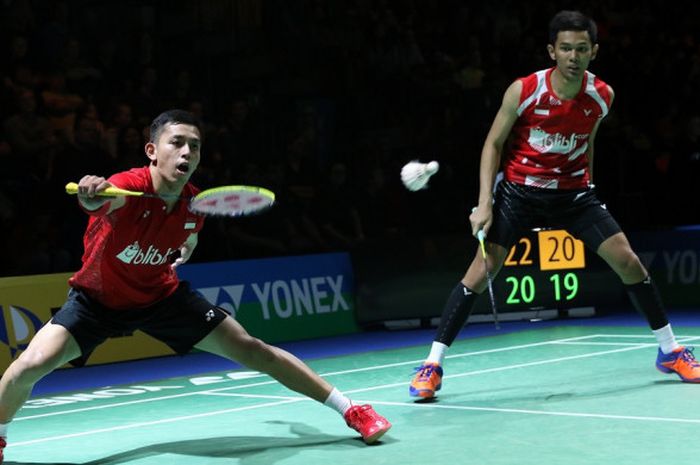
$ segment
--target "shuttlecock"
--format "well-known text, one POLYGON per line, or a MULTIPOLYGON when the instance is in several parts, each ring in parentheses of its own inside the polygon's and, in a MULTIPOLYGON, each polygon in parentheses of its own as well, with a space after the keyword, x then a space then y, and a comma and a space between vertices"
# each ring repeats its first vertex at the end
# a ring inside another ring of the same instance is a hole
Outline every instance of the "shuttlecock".
POLYGON ((401 173, 401 180, 406 188, 411 191, 417 191, 426 188, 429 178, 438 171, 439 165, 437 161, 432 161, 428 163, 421 163, 417 161, 412 161, 403 166, 401 173))

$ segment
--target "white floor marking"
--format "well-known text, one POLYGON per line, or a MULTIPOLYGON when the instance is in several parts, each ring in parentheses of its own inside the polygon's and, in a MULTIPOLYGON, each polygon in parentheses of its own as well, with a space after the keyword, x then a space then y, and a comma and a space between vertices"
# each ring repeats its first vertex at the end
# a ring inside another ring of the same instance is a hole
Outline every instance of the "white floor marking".
MULTIPOLYGON (((18 421, 124 406, 196 395, 215 395, 267 399, 277 399, 277 401, 242 407, 219 410, 184 416, 168 418, 146 422, 138 422, 118 426, 11 443, 12 448, 28 445, 130 429, 206 417, 311 400, 305 397, 297 397, 231 393, 226 391, 248 388, 278 383, 274 380, 180 394, 164 396, 50 413, 25 416, 14 420, 18 421)), ((621 348, 497 367, 454 374, 444 377, 450 379, 547 364, 624 352, 657 346, 655 343, 629 343, 588 341, 588 344, 582 341, 604 337, 615 338, 648 338, 654 335, 629 335, 595 334, 584 336, 560 339, 450 355, 446 358, 458 358, 558 344, 626 346, 621 348)), ((394 402, 371 400, 366 402, 378 405, 398 406, 414 408, 426 408, 464 410, 543 415, 645 421, 655 421, 700 424, 700 419, 690 419, 666 417, 613 415, 570 412, 553 412, 523 409, 514 409, 436 404, 421 404, 413 402, 394 402)), ((423 362, 419 361, 403 362, 325 373, 321 376, 333 376, 414 364, 423 362)), ((402 382, 344 391, 347 394, 366 392, 408 385, 407 380, 402 382)), ((700 336, 677 336, 679 342, 698 340, 700 336)))

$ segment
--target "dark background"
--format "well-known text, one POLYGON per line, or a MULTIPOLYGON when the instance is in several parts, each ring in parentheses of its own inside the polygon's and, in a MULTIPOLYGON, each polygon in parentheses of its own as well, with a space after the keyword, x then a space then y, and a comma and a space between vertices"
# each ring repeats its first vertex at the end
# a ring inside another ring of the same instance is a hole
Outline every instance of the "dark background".
POLYGON ((0 4, 0 137, 0 276, 73 271, 79 267, 85 216, 62 186, 87 174, 105 175, 143 164, 144 129, 158 112, 176 107, 198 112, 205 124, 203 159, 194 181, 202 188, 237 182, 265 186, 278 193, 278 207, 259 217, 231 220, 208 220, 193 262, 346 250, 365 257, 389 244, 416 243, 415 255, 426 256, 445 242, 440 238, 468 234, 468 212, 477 197, 480 148, 505 89, 513 79, 552 65, 546 53, 548 20, 560 9, 580 9, 598 22, 600 53, 589 69, 615 88, 616 101, 596 140, 594 179, 599 195, 626 231, 661 230, 700 222, 700 39, 700 2, 631 2, 401 0, 77 1, 3 0, 0 4), (442 166, 426 191, 411 194, 400 185, 399 168, 410 159, 438 160, 442 166))

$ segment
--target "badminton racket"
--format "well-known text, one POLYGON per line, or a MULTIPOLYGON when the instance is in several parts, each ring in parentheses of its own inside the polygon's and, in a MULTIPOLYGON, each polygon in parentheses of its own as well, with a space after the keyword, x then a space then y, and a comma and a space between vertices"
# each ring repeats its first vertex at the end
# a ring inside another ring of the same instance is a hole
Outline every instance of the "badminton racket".
MULTIPOLYGON (((271 191, 261 187, 240 185, 229 185, 204 190, 192 197, 161 195, 127 190, 115 187, 110 187, 96 194, 102 196, 127 196, 153 198, 176 198, 190 201, 189 206, 190 211, 207 216, 245 216, 259 213, 273 206, 275 199, 275 194, 271 191)), ((68 194, 78 194, 78 183, 71 182, 65 185, 65 189, 68 194)))
POLYGON ((493 287, 493 278, 489 270, 488 266, 486 250, 485 245, 485 235, 482 229, 477 232, 477 237, 480 244, 480 248, 484 264, 487 281, 490 303, 496 329, 500 329, 500 328, 493 287))

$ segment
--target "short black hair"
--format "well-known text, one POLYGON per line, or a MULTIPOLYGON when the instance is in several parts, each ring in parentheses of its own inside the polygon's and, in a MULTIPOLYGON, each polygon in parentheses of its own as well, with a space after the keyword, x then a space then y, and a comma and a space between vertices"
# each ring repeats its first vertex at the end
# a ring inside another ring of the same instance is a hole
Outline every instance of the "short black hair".
POLYGON ((591 18, 578 11, 570 10, 564 10, 557 13, 551 20, 549 24, 549 43, 554 45, 556 41, 559 31, 587 31, 593 45, 597 43, 597 25, 591 18))
POLYGON ((177 109, 172 109, 164 112, 157 116, 151 123, 150 127, 149 142, 156 143, 160 135, 163 131, 164 126, 168 124, 183 124, 195 126, 200 131, 200 138, 202 132, 201 127, 201 123, 198 118, 188 111, 177 109))

